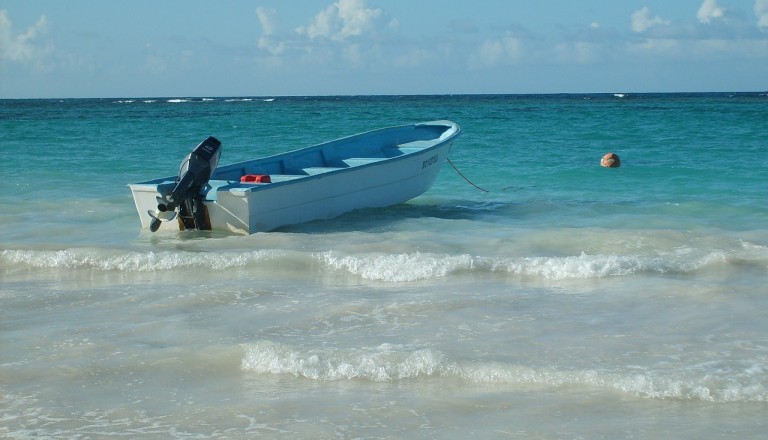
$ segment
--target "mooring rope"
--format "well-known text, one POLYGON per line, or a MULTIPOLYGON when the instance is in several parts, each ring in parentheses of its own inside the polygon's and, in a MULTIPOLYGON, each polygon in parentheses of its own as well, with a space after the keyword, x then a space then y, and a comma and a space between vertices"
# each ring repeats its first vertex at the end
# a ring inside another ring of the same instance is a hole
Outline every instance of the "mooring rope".
POLYGON ((460 176, 466 181, 473 186, 478 189, 484 192, 489 192, 489 191, 485 189, 480 187, 471 181, 465 176, 461 173, 461 172, 453 163, 450 159, 447 159, 447 161, 460 176))

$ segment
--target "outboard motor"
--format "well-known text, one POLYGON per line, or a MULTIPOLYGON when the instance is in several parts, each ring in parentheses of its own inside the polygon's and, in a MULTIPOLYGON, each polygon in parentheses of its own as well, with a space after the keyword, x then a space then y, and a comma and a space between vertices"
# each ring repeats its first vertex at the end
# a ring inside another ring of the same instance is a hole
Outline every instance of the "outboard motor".
POLYGON ((182 161, 174 189, 170 192, 159 197, 157 211, 148 212, 153 218, 150 228, 152 232, 159 229, 161 222, 173 220, 176 216, 177 208, 180 221, 184 229, 210 229, 210 227, 205 210, 202 193, 218 163, 221 152, 221 142, 212 136, 201 143, 182 161))

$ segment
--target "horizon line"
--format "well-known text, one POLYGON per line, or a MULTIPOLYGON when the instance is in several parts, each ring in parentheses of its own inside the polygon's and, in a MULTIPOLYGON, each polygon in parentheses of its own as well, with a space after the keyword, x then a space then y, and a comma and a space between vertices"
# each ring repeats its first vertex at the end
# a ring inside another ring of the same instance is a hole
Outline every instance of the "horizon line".
POLYGON ((335 98, 374 97, 447 97, 454 96, 458 97, 465 96, 565 96, 602 95, 622 97, 634 95, 702 95, 709 94, 714 95, 735 94, 742 95, 749 94, 768 95, 768 90, 753 90, 751 91, 698 91, 658 92, 635 92, 627 91, 619 92, 615 91, 609 92, 575 92, 517 93, 431 93, 419 94, 415 93, 391 94, 332 94, 304 95, 300 94, 292 95, 171 95, 145 96, 116 96, 94 97, 0 97, 0 101, 23 100, 75 100, 79 99, 88 100, 158 100, 185 99, 189 100, 244 99, 306 98, 335 98))

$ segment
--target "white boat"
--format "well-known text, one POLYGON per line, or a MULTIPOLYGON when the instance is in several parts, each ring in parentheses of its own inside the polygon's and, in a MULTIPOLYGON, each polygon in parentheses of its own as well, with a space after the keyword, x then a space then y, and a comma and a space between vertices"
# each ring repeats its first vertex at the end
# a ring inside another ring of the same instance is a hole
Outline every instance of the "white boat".
POLYGON ((142 226, 153 230, 183 230, 190 229, 213 230, 245 234, 274 230, 279 227, 335 217, 356 209, 384 207, 405 202, 422 194, 430 188, 447 158, 452 144, 461 131, 457 123, 443 120, 378 129, 298 150, 253 160, 217 167, 222 144, 212 136, 200 144, 184 160, 178 175, 128 185, 132 193, 142 226))

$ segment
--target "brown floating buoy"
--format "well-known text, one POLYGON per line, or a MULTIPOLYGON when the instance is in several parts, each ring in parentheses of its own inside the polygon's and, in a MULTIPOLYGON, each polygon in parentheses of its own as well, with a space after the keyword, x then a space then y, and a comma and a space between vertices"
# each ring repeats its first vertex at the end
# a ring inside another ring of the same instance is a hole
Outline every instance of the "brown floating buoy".
POLYGON ((609 167, 613 168, 620 167, 621 165, 619 156, 613 153, 607 153, 601 158, 600 165, 603 167, 609 167))

